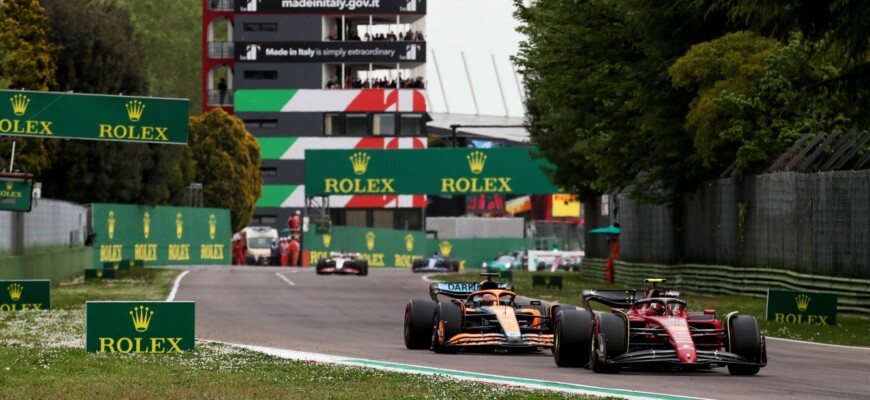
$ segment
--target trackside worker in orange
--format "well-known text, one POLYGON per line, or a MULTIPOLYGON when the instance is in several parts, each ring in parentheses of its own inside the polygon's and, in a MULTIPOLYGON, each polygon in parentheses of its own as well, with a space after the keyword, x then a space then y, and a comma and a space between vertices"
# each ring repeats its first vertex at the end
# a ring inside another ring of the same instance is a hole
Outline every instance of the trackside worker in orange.
POLYGON ((291 266, 299 266, 300 248, 298 239, 294 236, 289 243, 290 263, 291 266))
POLYGON ((288 241, 286 237, 283 238, 281 238, 279 245, 279 249, 281 260, 280 266, 290 266, 290 247, 288 241))

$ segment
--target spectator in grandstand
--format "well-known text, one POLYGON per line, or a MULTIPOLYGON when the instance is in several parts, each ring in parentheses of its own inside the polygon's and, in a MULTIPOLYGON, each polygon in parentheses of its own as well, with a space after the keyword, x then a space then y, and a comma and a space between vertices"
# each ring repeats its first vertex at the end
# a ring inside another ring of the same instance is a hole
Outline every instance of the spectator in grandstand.
POLYGON ((331 30, 329 36, 328 35, 328 40, 339 40, 339 38, 335 30, 331 30))
POLYGON ((404 36, 404 40, 409 41, 415 40, 414 38, 415 36, 413 32, 409 29, 407 33, 404 36))
POLYGON ((327 82, 326 87, 328 89, 338 89, 339 87, 339 83, 335 76, 331 76, 329 81, 327 82))
POLYGON ((418 41, 424 41, 424 37, 421 30, 420 32, 419 30, 416 32, 413 40, 418 41))

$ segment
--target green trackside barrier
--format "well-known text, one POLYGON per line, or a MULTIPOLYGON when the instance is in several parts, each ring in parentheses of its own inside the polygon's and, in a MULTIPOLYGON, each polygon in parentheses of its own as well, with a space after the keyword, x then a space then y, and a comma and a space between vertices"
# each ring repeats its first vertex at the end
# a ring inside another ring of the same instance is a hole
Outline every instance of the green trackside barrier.
POLYGON ((0 257, 0 279, 49 279, 56 282, 71 278, 81 274, 84 269, 92 267, 92 255, 93 251, 91 247, 81 247, 67 248, 63 247, 30 254, 26 250, 24 255, 0 257))
POLYGON ((102 263, 102 269, 106 270, 110 269, 118 271, 130 271, 131 268, 128 260, 124 260, 116 262, 110 262, 102 263))
POLYGON ((85 269, 85 280, 91 280, 98 279, 96 280, 111 279, 116 279, 119 274, 116 270, 112 269, 85 269))
POLYGON ((550 289, 555 288, 561 290, 563 286, 562 283, 562 277, 560 276, 532 275, 532 287, 536 287, 540 286, 550 288, 550 289))
MULTIPOLYGON (((769 289, 778 289, 832 293, 837 295, 838 311, 870 314, 870 280, 813 275, 773 269, 692 264, 670 265, 635 263, 616 261, 614 277, 616 283, 632 287, 642 285, 643 279, 653 276, 668 279, 669 286, 688 293, 702 294, 735 294, 765 297, 769 289)), ((589 280, 604 281, 604 259, 585 258, 581 270, 582 277, 589 280)))

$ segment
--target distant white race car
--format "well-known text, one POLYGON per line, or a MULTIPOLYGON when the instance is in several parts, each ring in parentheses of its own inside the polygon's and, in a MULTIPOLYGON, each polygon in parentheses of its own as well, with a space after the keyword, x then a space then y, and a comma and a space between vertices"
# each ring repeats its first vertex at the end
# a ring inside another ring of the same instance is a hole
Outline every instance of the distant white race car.
POLYGON ((359 253, 330 252, 329 257, 318 260, 315 272, 319 275, 337 274, 344 275, 353 275, 366 276, 368 273, 368 264, 367 260, 359 258, 359 253))

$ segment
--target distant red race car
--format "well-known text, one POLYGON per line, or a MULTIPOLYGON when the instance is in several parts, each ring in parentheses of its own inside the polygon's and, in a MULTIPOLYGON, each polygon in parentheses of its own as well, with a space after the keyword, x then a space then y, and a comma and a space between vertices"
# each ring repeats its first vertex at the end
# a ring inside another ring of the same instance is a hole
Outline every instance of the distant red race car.
POLYGON ((662 290, 655 284, 664 283, 665 279, 646 279, 652 286, 645 291, 605 291, 583 290, 584 310, 561 310, 555 318, 554 360, 559 367, 577 367, 588 366, 595 372, 617 372, 623 367, 647 368, 664 367, 676 367, 682 369, 719 367, 726 366, 732 375, 755 375, 767 362, 765 339, 761 334, 756 317, 734 313, 727 314, 723 320, 717 319, 715 309, 701 312, 686 312, 686 302, 678 298, 680 293, 662 290), (593 312, 590 305, 592 301, 612 307, 611 312, 593 312))

